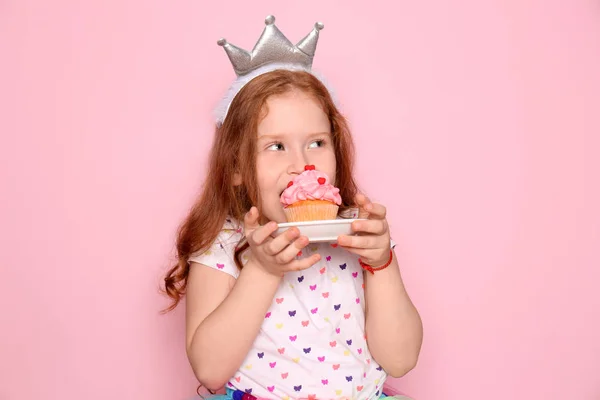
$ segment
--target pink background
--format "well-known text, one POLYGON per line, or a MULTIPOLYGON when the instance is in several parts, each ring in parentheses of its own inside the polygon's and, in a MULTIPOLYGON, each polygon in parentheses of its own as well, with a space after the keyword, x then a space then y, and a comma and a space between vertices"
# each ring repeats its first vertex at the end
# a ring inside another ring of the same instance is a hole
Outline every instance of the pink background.
POLYGON ((185 358, 182 309, 163 317, 157 311, 168 303, 157 294, 158 280, 171 259, 175 230, 198 191, 212 134, 211 110, 233 76, 227 57, 215 43, 219 36, 250 49, 261 32, 265 15, 275 13, 279 27, 293 40, 300 39, 318 19, 325 23, 314 66, 336 86, 359 146, 358 178, 374 199, 387 205, 405 280, 425 323, 424 345, 418 368, 393 384, 419 400, 600 399, 600 208, 600 11, 597 1, 521 0, 406 2, 303 1, 298 8, 281 1, 215 2, 208 6, 199 1, 0 1, 0 240, 0 399, 186 399, 193 395, 196 383, 185 358))

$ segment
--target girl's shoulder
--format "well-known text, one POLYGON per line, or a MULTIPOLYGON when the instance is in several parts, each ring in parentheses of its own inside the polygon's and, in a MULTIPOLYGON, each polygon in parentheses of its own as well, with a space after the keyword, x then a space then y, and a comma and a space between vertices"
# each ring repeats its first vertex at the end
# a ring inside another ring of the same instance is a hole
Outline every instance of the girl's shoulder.
POLYGON ((243 238, 243 231, 240 223, 232 218, 227 218, 224 222, 222 228, 214 241, 208 249, 192 254, 187 261, 199 263, 226 273, 237 279, 239 275, 239 270, 235 262, 235 251, 237 246, 243 238))

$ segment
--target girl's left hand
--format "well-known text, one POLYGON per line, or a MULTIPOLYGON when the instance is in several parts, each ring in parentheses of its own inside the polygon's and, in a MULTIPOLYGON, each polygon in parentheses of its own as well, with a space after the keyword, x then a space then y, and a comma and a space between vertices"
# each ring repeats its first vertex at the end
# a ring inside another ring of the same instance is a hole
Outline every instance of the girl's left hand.
POLYGON ((338 237, 338 245, 355 254, 359 255, 364 262, 374 267, 377 267, 386 263, 389 259, 391 246, 389 228, 386 218, 386 209, 383 205, 371 202, 367 197, 362 194, 357 194, 356 201, 359 208, 359 213, 358 218, 367 220, 355 221, 352 224, 352 230, 358 234, 355 236, 342 235, 338 237))

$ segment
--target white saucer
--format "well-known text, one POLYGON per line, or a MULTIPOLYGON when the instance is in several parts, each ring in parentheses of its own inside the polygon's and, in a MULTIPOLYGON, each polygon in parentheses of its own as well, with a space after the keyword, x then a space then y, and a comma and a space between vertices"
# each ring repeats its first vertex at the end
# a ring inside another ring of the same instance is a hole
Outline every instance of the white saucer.
POLYGON ((274 232, 274 236, 277 236, 291 227, 296 227, 300 230, 300 234, 308 237, 310 243, 319 242, 336 242, 339 235, 355 235, 351 228, 352 222, 359 219, 337 219, 335 220, 324 220, 300 222, 282 223, 278 224, 278 229, 274 232))

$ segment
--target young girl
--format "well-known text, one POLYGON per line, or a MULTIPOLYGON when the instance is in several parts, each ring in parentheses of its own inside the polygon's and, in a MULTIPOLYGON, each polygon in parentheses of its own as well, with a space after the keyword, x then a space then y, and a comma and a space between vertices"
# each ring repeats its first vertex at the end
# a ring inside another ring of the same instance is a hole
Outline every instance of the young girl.
POLYGON ((226 387, 225 399, 375 399, 382 396, 382 387, 387 376, 399 377, 411 370, 417 361, 422 339, 421 320, 404 288, 391 239, 384 206, 372 202, 358 191, 352 173, 354 158, 352 141, 347 123, 338 110, 327 87, 310 69, 321 23, 297 45, 291 44, 275 26, 273 17, 268 17, 265 30, 251 54, 221 40, 238 76, 220 109, 204 190, 180 229, 177 244, 179 261, 165 277, 165 290, 173 300, 172 310, 185 293, 186 309, 187 355, 198 381, 211 391, 226 387), (335 242, 312 243, 294 227, 276 236, 277 223, 287 222, 280 197, 291 181, 307 170, 316 169, 329 178, 328 184, 338 187, 341 199, 340 217, 359 212, 351 228, 357 234, 339 236, 335 242))

